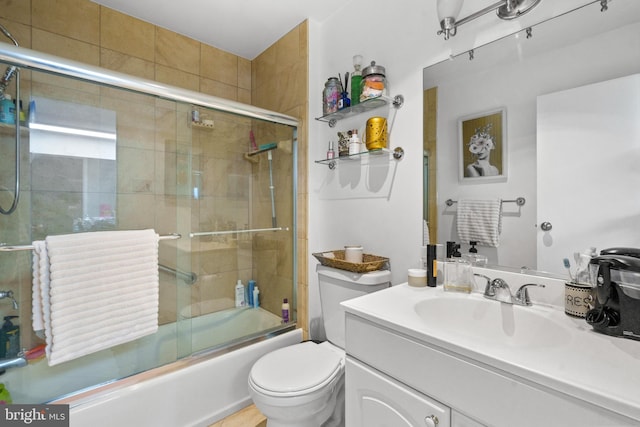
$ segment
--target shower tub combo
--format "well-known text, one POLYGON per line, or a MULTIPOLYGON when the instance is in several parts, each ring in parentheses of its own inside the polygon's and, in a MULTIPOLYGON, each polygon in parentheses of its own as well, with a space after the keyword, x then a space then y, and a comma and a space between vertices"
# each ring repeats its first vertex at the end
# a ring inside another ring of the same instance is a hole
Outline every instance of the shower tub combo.
MULTIPOLYGON (((31 242, 52 235, 93 231, 154 228, 158 234, 178 236, 159 242, 159 332, 52 367, 44 358, 29 360, 27 366, 7 369, 0 380, 11 393, 14 403, 69 403, 71 425, 163 425, 206 426, 250 403, 246 381, 251 365, 266 352, 302 341, 302 331, 296 328, 294 315, 287 323, 281 319, 280 308, 283 298, 296 302, 296 242, 297 120, 285 115, 51 56, 0 42, 0 62, 21 69, 8 78, 3 89, 38 109, 18 126, 0 124, 0 207, 0 289, 15 298, 15 306, 0 298, 0 316, 19 316, 20 347, 28 350, 42 345, 27 319, 31 319, 31 242), (256 280, 260 288, 261 307, 235 307, 234 288, 237 280, 256 280), (214 126, 198 121, 198 116, 213 119, 214 126), (79 134, 77 128, 91 131, 79 134)), ((7 355, 0 364, 20 360, 23 355, 7 355)))

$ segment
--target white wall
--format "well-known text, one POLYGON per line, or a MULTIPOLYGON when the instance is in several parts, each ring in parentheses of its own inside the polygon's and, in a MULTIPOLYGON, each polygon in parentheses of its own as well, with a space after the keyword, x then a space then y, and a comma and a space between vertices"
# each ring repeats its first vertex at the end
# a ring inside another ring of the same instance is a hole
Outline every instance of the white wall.
MULTIPOLYGON (((309 313, 311 335, 321 337, 319 299, 315 269, 317 262, 311 253, 340 248, 347 244, 362 244, 366 252, 391 258, 392 282, 396 284, 406 281, 406 270, 417 263, 422 237, 422 69, 451 55, 482 44, 583 4, 586 0, 564 0, 560 2, 542 2, 538 8, 517 21, 501 22, 491 13, 460 28, 458 35, 446 42, 439 35, 435 0, 405 0, 396 3, 380 0, 351 0, 323 22, 310 22, 309 29, 309 118, 322 116, 321 91, 327 78, 352 70, 352 55, 361 54, 366 65, 372 60, 386 68, 390 95, 403 94, 406 103, 396 114, 389 142, 390 147, 401 146, 405 151, 405 158, 398 162, 392 161, 386 166, 356 168, 342 163, 333 171, 313 161, 325 157, 329 139, 337 140, 335 132, 353 127, 363 127, 370 114, 339 124, 331 130, 327 124, 313 120, 309 124, 309 247, 309 313)), ((467 1, 461 12, 464 16, 487 5, 493 1, 467 1)), ((451 196, 444 194, 437 197, 445 199, 451 196)))

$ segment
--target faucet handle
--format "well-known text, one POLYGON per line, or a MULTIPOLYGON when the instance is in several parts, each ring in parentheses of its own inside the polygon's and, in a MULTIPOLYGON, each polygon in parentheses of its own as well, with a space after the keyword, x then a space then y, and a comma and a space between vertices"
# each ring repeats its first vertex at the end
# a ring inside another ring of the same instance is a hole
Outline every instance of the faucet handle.
POLYGON ((545 287, 545 284, 537 284, 532 283, 528 284, 525 284, 519 287, 514 296, 514 301, 516 304, 528 306, 532 305, 529 295, 528 290, 529 286, 545 287))
POLYGON ((476 273, 474 273, 473 276, 481 277, 482 278, 486 280, 485 290, 484 293, 485 295, 489 295, 492 291, 490 287, 491 280, 488 276, 476 273))

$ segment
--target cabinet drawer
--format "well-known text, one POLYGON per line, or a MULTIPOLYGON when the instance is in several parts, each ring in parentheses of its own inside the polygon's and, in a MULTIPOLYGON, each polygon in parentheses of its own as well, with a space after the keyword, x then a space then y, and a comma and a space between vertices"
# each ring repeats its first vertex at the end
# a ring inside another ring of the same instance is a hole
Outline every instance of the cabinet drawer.
POLYGON ((346 405, 346 425, 352 427, 450 427, 450 409, 442 404, 348 357, 346 363, 346 383, 345 387, 346 405))

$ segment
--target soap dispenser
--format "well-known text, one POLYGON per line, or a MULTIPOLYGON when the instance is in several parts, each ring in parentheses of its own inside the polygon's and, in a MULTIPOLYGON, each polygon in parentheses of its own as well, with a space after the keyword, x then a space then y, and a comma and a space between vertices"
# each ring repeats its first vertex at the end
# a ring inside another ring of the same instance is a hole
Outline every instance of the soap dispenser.
POLYGON ((472 272, 471 263, 466 259, 462 259, 462 255, 459 250, 460 244, 449 241, 447 244, 447 258, 444 264, 444 275, 443 290, 448 291, 470 293, 473 287, 472 282, 472 272))

